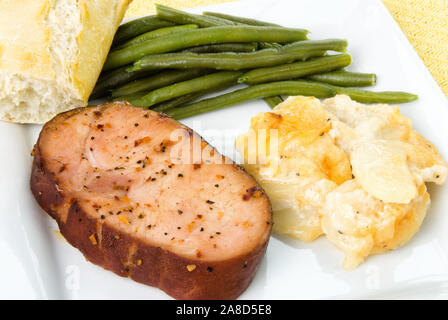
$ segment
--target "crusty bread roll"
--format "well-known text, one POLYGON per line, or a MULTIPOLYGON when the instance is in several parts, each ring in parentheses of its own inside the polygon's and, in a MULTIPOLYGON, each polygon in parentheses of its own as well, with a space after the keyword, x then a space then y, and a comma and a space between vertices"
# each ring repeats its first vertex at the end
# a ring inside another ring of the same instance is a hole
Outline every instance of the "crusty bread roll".
POLYGON ((116 31, 130 0, 0 0, 0 119, 20 123, 45 123, 60 112, 79 107, 85 106, 101 70, 116 31))

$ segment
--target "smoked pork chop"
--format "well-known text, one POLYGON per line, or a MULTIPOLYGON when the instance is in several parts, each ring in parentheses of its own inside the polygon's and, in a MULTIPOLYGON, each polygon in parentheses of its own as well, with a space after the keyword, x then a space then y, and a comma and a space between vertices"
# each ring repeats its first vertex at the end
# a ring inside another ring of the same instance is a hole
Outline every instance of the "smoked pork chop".
POLYGON ((272 218, 270 202, 261 188, 244 170, 221 155, 190 129, 165 115, 121 103, 109 103, 104 105, 73 110, 59 115, 45 125, 34 148, 34 159, 31 178, 31 189, 40 206, 57 221, 61 232, 68 242, 80 250, 88 260, 117 274, 161 289, 176 299, 235 299, 245 290, 253 278, 266 249, 272 226, 272 218), (199 159, 194 158, 195 149, 200 151, 199 159), (218 158, 227 163, 216 163, 218 158))

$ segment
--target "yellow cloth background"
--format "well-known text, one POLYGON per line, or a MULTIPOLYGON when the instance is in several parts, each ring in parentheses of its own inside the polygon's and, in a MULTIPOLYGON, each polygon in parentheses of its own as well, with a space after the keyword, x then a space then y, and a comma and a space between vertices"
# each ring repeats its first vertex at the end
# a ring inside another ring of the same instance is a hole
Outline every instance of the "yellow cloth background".
MULTIPOLYGON (((448 98, 448 0, 382 0, 400 26, 403 31, 427 67, 448 98)), ((149 14, 154 12, 154 3, 158 3, 181 9, 232 1, 234 0, 134 0, 126 14, 127 17, 149 14)))

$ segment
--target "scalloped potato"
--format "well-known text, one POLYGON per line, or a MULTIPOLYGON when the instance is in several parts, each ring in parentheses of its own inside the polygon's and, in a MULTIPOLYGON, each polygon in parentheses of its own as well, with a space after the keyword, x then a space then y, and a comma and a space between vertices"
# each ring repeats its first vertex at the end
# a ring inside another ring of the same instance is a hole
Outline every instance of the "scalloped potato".
POLYGON ((426 214, 430 201, 425 182, 443 183, 446 179, 448 166, 433 145, 412 128, 411 120, 400 114, 398 107, 387 105, 365 105, 352 101, 348 96, 341 95, 323 101, 310 97, 292 96, 269 112, 261 113, 252 119, 249 132, 237 138, 236 147, 243 156, 246 170, 254 176, 263 187, 271 199, 274 212, 274 232, 290 235, 303 241, 311 241, 323 234, 345 253, 344 268, 353 269, 363 262, 367 256, 392 250, 405 243, 417 232, 426 214))

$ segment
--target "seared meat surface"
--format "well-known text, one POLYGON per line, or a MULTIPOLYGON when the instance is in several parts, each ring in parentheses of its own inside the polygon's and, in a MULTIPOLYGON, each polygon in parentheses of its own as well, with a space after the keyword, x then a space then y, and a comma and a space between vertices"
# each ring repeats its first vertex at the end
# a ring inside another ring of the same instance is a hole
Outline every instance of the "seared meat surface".
POLYGON ((265 252, 272 225, 270 202, 253 178, 239 167, 221 155, 190 129, 162 114, 121 103, 110 103, 105 105, 78 109, 59 115, 44 126, 34 150, 35 155, 30 186, 41 207, 56 219, 63 235, 91 261, 122 276, 128 276, 137 281, 160 288, 175 298, 188 299, 226 299, 238 297, 250 283, 265 252))

